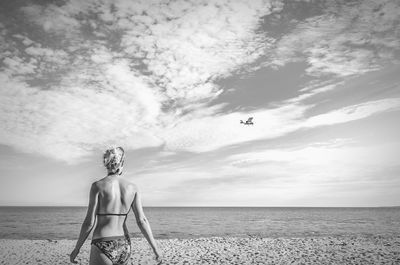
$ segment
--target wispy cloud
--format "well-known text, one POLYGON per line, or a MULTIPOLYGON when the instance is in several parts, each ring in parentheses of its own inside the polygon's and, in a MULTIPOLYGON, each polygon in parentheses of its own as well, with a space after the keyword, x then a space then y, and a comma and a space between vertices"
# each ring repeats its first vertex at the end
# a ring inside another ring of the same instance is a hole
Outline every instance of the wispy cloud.
POLYGON ((400 11, 400 6, 394 1, 385 1, 381 2, 371 1, 362 1, 358 3, 341 4, 326 2, 326 9, 323 15, 309 18, 298 24, 294 30, 277 41, 274 59, 271 64, 279 66, 294 61, 306 61, 309 66, 306 71, 309 75, 316 76, 333 75, 340 76, 359 75, 370 71, 379 69, 389 62, 398 62, 398 55, 400 44, 398 15, 400 11))
POLYGON ((289 104, 305 102, 304 101, 316 95, 322 94, 326 92, 331 91, 340 86, 344 84, 344 83, 345 82, 341 81, 340 82, 325 84, 323 83, 311 84, 299 90, 300 94, 299 96, 292 98, 288 99, 287 101, 289 104))
POLYGON ((364 102, 364 103, 354 105, 331 111, 327 113, 322 114, 311 117, 305 122, 304 127, 312 127, 324 125, 331 125, 339 123, 343 123, 368 117, 374 114, 379 113, 386 111, 394 111, 400 109, 400 98, 389 98, 380 100, 364 102))
POLYGON ((249 169, 257 175, 261 176, 267 172, 276 176, 287 177, 296 182, 298 181, 313 184, 329 183, 339 181, 344 183, 358 181, 362 182, 369 181, 392 181, 391 176, 382 176, 378 179, 372 176, 382 170, 393 167, 398 166, 398 161, 393 157, 389 158, 382 155, 386 152, 392 152, 396 149, 390 145, 372 146, 361 145, 352 139, 333 139, 332 141, 326 142, 313 143, 306 146, 301 146, 244 153, 232 155, 227 158, 227 162, 233 167, 244 173, 249 169))
POLYGON ((307 117, 307 111, 313 107, 309 105, 293 104, 288 104, 284 106, 272 109, 261 110, 249 113, 241 113, 237 112, 229 114, 193 119, 183 120, 174 127, 165 131, 166 147, 173 150, 185 150, 198 152, 214 150, 221 147, 256 140, 277 138, 300 129, 344 123, 369 117, 369 116, 387 111, 394 111, 400 109, 400 98, 394 98, 367 102, 349 106, 318 115, 307 117), (256 117, 254 127, 242 126, 238 121, 247 117, 252 116, 256 117))
POLYGON ((136 179, 144 188, 147 193, 152 193, 151 199, 164 206, 164 201, 172 202, 176 205, 305 205, 346 205, 346 200, 352 197, 351 192, 355 192, 365 201, 358 204, 364 205, 370 201, 382 187, 399 184, 394 170, 400 166, 396 157, 398 153, 398 144, 387 144, 379 145, 363 143, 351 138, 336 138, 326 141, 300 143, 293 145, 283 145, 272 148, 260 148, 256 151, 238 152, 225 156, 219 156, 215 159, 183 161, 177 161, 161 169, 157 166, 149 165, 149 172, 143 175, 139 173, 136 179), (322 197, 320 202, 315 202, 315 198, 322 197), (329 194, 322 196, 321 192, 329 194))
MULTIPOLYGON (((166 3, 158 1, 118 1, 112 4, 103 3, 99 4, 95 1, 86 1, 82 3, 71 1, 60 7, 50 4, 45 6, 33 5, 23 8, 24 12, 36 23, 46 31, 69 38, 68 42, 77 49, 86 48, 87 52, 92 48, 88 43, 76 43, 78 38, 92 35, 96 35, 95 44, 108 46, 120 56, 131 59, 132 67, 139 60, 142 64, 145 72, 151 76, 151 81, 164 90, 166 96, 177 105, 182 105, 204 99, 209 99, 218 95, 221 91, 212 81, 217 78, 228 74, 233 70, 247 63, 251 63, 261 55, 269 40, 256 32, 261 18, 273 11, 279 11, 281 5, 276 1, 213 1, 205 3, 196 1, 188 2, 181 1, 166 3), (94 19, 87 13, 94 13, 98 14, 94 19), (119 39, 110 39, 110 35, 119 39)), ((91 42, 87 37, 83 42, 91 42)))

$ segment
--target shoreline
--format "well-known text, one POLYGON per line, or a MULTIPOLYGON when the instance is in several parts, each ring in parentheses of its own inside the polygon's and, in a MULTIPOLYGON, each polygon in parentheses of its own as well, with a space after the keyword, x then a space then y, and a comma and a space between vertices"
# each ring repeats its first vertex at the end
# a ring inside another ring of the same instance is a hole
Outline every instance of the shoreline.
MULTIPOLYGON (((241 237, 207 237, 187 239, 156 239, 164 258, 163 264, 284 264, 297 263, 332 264, 400 264, 400 235, 386 236, 373 235, 369 236, 355 235, 347 236, 307 237, 279 238, 241 237)), ((8 264, 12 265, 25 264, 69 264, 69 254, 76 241, 67 239, 55 240, 0 239, 0 264, 8 264)), ((154 257, 149 246, 144 238, 132 238, 132 249, 131 264, 156 264, 154 257)), ((88 264, 90 241, 86 241, 77 259, 79 264, 88 264)))
MULTIPOLYGON (((207 235, 176 237, 166 237, 154 235, 155 240, 197 240, 218 239, 222 238, 227 239, 273 239, 271 240, 280 239, 307 239, 311 238, 315 239, 322 238, 379 238, 400 238, 400 233, 392 234, 374 234, 336 234, 322 235, 314 234, 306 235, 298 236, 300 235, 288 236, 268 236, 247 234, 229 235, 225 235, 207 236, 207 235)), ((56 238, 0 238, 0 242, 9 240, 12 241, 46 241, 50 242, 65 241, 76 241, 79 237, 73 238, 60 238, 54 237, 56 238)), ((137 240, 144 239, 144 235, 136 236, 129 235, 132 241, 137 240)), ((92 237, 87 237, 86 241, 90 242, 92 237)))

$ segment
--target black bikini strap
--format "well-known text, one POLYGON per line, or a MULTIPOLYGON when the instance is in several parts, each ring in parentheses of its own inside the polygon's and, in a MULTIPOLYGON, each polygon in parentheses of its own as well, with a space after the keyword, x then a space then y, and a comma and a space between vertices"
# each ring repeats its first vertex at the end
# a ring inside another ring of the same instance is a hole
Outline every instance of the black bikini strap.
POLYGON ((104 216, 108 215, 117 216, 127 216, 129 213, 131 208, 129 208, 128 212, 124 214, 109 213, 97 213, 97 215, 104 216))
POLYGON ((102 216, 110 215, 115 216, 125 216, 128 214, 123 214, 109 213, 97 213, 97 215, 102 216))
POLYGON ((110 213, 96 213, 97 215, 102 216, 110 215, 113 216, 125 216, 125 220, 126 218, 129 213, 131 209, 131 208, 130 206, 128 212, 124 214, 110 213))

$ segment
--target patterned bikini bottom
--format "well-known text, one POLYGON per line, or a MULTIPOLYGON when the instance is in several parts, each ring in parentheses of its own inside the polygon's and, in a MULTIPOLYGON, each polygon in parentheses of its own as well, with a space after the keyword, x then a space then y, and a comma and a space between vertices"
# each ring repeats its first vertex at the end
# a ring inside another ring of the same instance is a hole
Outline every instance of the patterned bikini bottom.
POLYGON ((129 260, 131 253, 131 242, 129 236, 114 236, 112 237, 105 237, 92 240, 91 244, 92 244, 99 248, 102 253, 103 253, 112 261, 113 265, 124 265, 129 260))

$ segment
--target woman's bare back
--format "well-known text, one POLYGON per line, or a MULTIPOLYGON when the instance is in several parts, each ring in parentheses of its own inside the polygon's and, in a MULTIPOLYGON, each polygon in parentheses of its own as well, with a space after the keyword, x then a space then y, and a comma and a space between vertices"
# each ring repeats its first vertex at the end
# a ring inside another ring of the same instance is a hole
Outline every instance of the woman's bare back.
POLYGON ((137 189, 135 185, 125 180, 115 176, 108 176, 94 183, 94 185, 98 191, 98 199, 96 212, 97 214, 97 221, 95 229, 93 233, 93 239, 104 237, 125 235, 124 227, 126 216, 130 209, 134 200, 137 189))
POLYGON ((108 149, 103 155, 103 162, 107 170, 107 176, 91 185, 88 208, 85 219, 82 224, 80 234, 75 247, 70 256, 70 261, 76 263, 76 258, 86 239, 94 228, 91 249, 90 264, 110 264, 114 258, 125 258, 130 256, 130 244, 129 233, 126 224, 127 215, 132 207, 138 226, 153 250, 158 261, 161 261, 160 253, 158 249, 152 233, 150 225, 144 214, 141 199, 140 193, 135 185, 121 178, 122 171, 125 157, 125 153, 122 147, 108 149), (114 247, 120 250, 119 257, 115 257, 109 252, 114 250, 109 249, 110 241, 114 247), (121 239, 120 236, 124 239, 122 244, 113 244, 121 239), (103 248, 103 242, 108 242, 106 248, 103 248))

